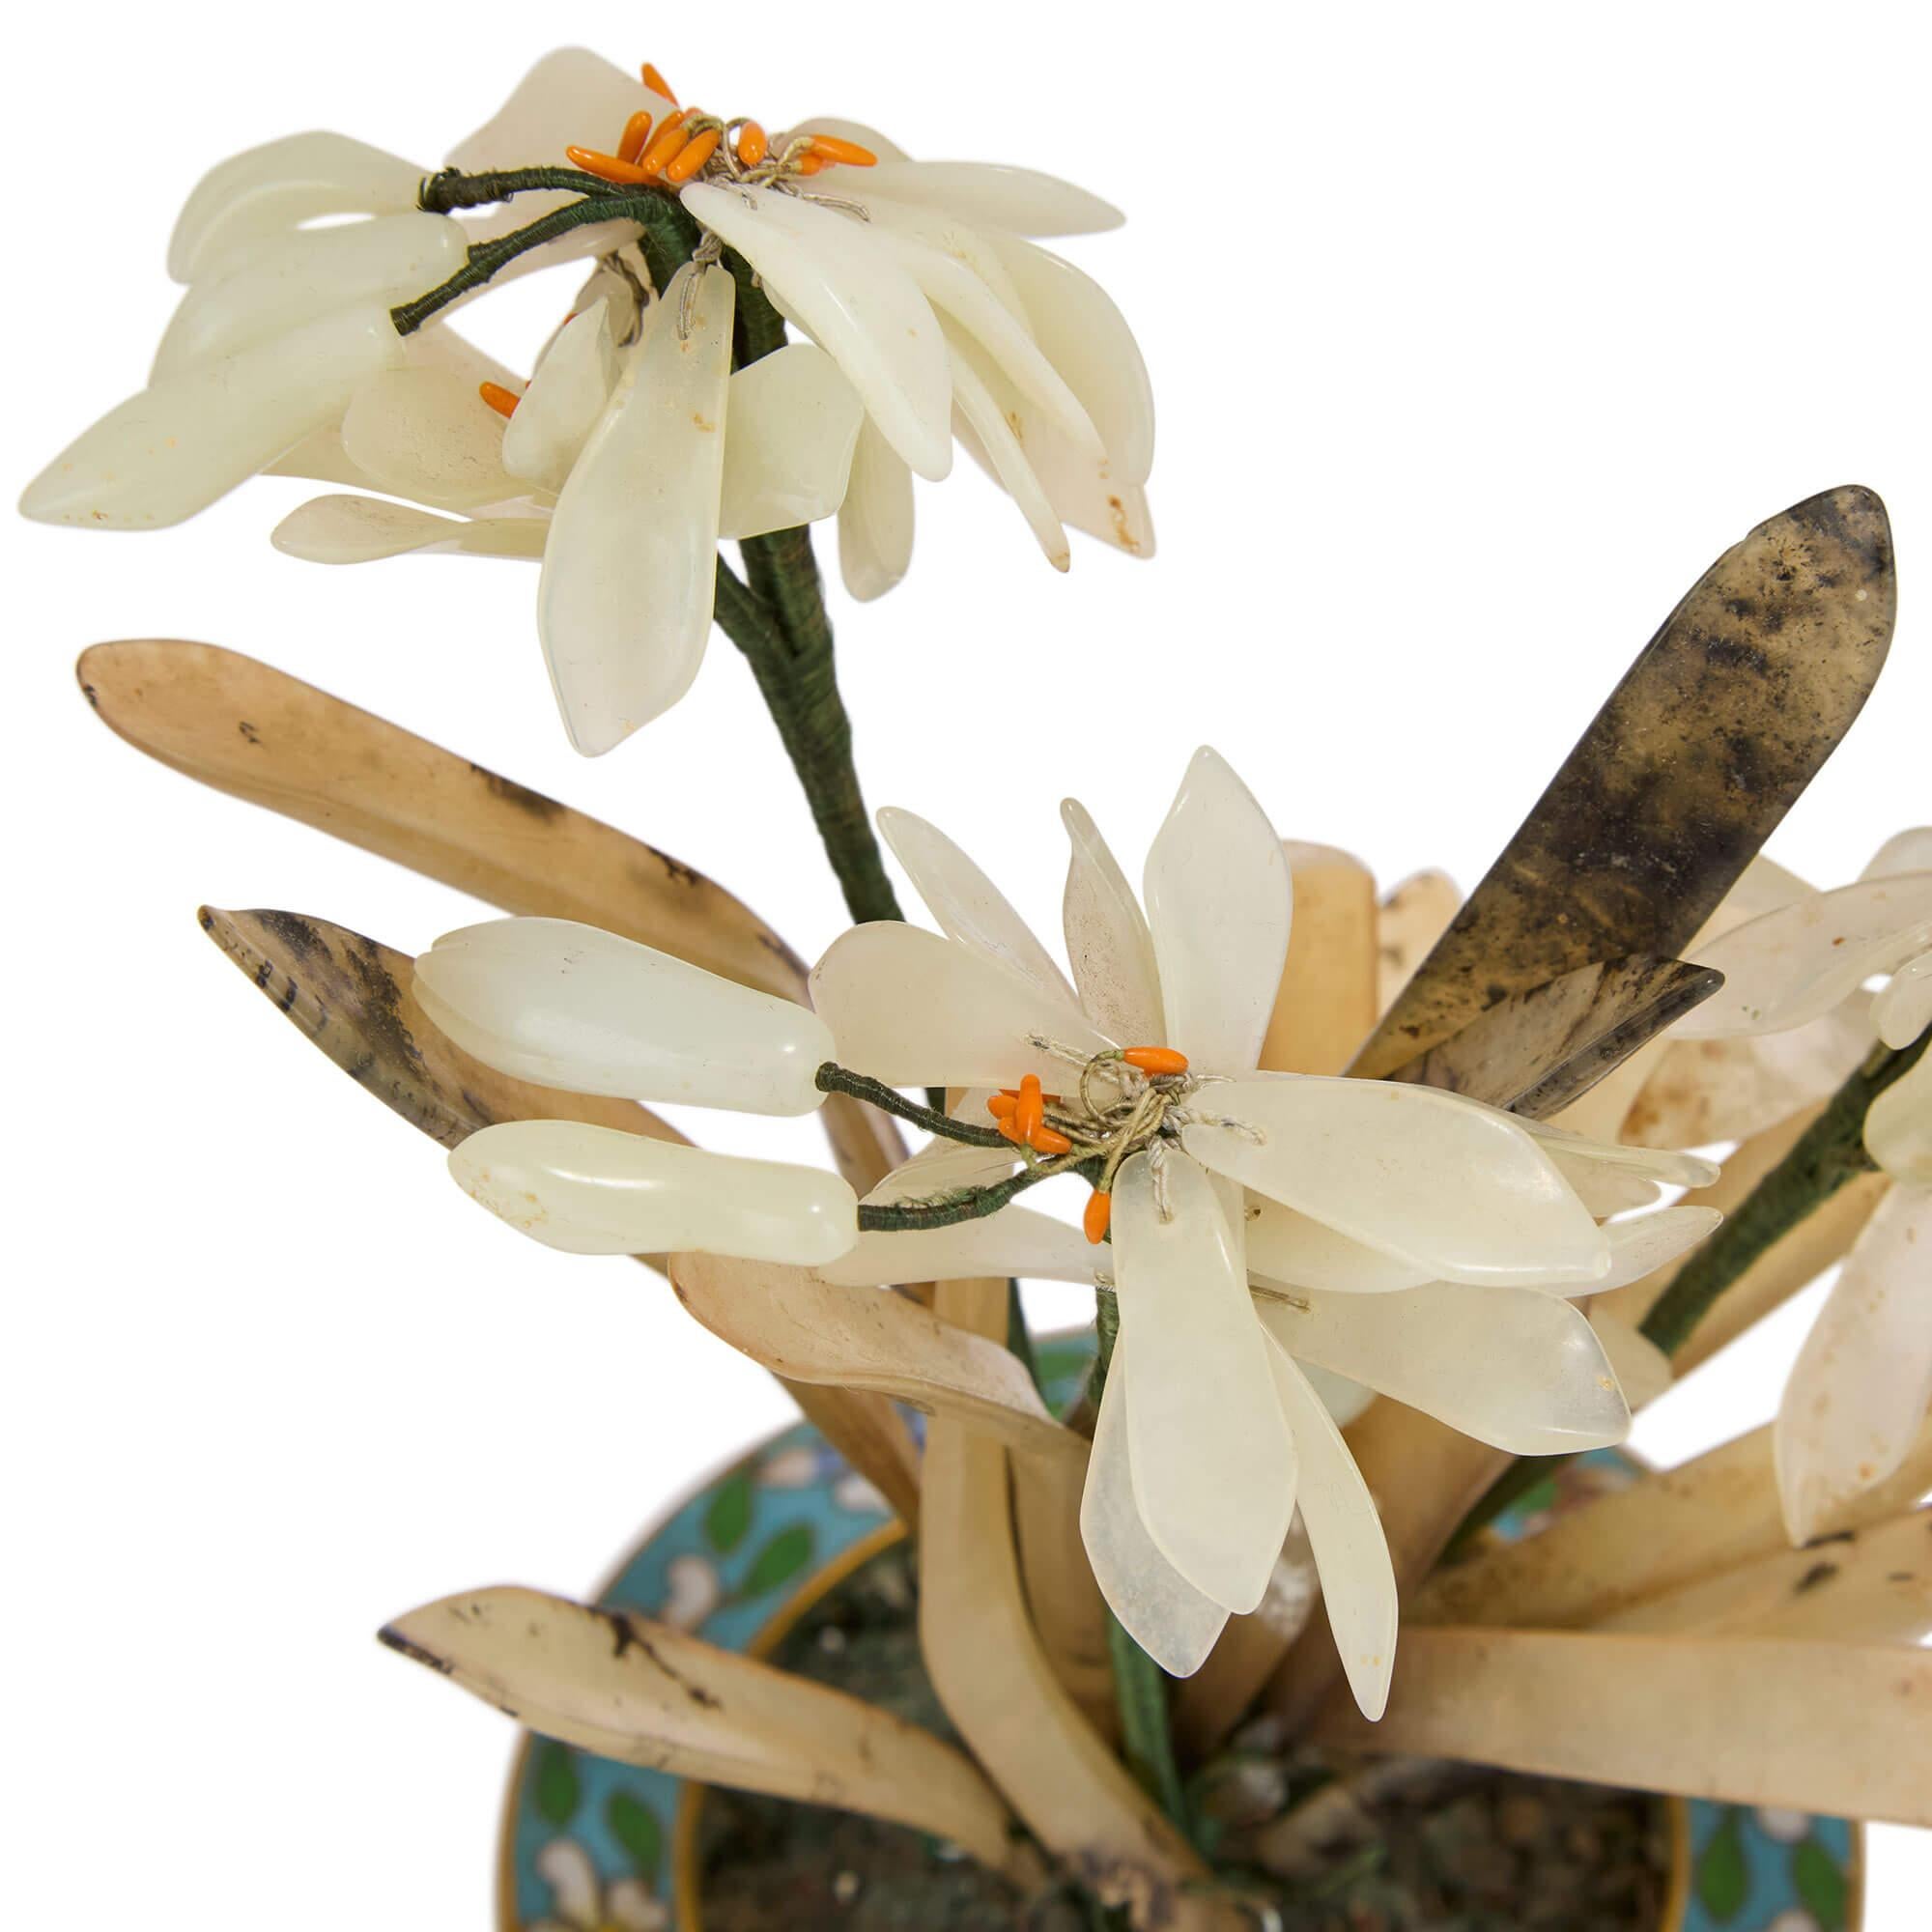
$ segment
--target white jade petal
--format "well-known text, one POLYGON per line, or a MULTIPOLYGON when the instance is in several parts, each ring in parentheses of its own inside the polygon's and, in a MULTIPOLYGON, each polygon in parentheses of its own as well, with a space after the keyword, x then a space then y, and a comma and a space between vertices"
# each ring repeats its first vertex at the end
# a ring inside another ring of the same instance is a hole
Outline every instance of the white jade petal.
POLYGON ((832 1054, 831 1035, 809 1009, 720 978, 690 963, 595 927, 560 920, 526 919, 486 923, 445 936, 416 962, 415 990, 433 1021, 477 1059, 518 1077, 569 1091, 779 1115, 809 1113, 823 1103, 813 1076, 832 1054))
POLYGON ((559 331, 536 368, 501 436, 500 462, 506 473, 551 491, 560 491, 583 446, 609 404, 619 379, 620 363, 608 299, 601 299, 570 318, 559 331))
MULTIPOLYGON (((855 143, 874 155, 878 161, 903 161, 909 158, 903 150, 878 130, 863 123, 836 116, 815 116, 800 121, 785 131, 789 134, 819 133, 855 143)), ((853 171, 848 167, 837 178, 841 194, 845 191, 845 179, 853 171)))
POLYGON ((1932 871, 1932 826, 1911 828, 1895 835, 1882 845, 1861 874, 1862 880, 1871 880, 1911 872, 1932 871))
POLYGON ((835 1037, 839 1064, 894 1086, 1004 1087, 1016 1085, 1027 1072, 1037 1073, 1050 1093, 1078 1082, 1075 1065, 1032 1041, 1046 1038, 1086 1059, 1117 1044, 1094 1029, 1070 1001, 1053 999, 1035 984, 963 945, 909 925, 884 922, 859 925, 837 939, 810 975, 812 1004, 835 1037))
POLYGON ((468 242, 459 224, 445 216, 419 213, 387 215, 350 225, 297 232, 250 251, 244 261, 219 275, 196 280, 182 299, 156 352, 150 382, 283 332, 316 317, 354 303, 378 302, 386 307, 437 286, 463 265, 468 242))
POLYGON ((281 336, 199 365, 128 399, 82 434, 27 487, 19 508, 36 521, 110 528, 153 528, 176 524, 198 512, 345 412, 357 389, 402 360, 403 345, 382 307, 368 306, 324 316, 281 336))
POLYGON ((1115 486, 1144 485, 1151 471, 1155 441, 1151 384, 1136 340, 1120 310, 1103 289, 1081 270, 1054 254, 1009 236, 994 236, 992 242, 1023 299, 1040 348, 1085 408, 1104 445, 1115 486))
POLYGON ((1429 1270, 1350 1238, 1323 1223, 1260 1194, 1249 1195, 1246 1207, 1247 1260, 1251 1271, 1272 1284, 1345 1293, 1382 1293, 1422 1285, 1431 1279, 1429 1270))
POLYGON ((848 1185, 829 1171, 738 1158, 579 1122, 530 1120, 492 1125, 469 1137, 449 1157, 450 1172, 469 1194, 507 1223, 548 1246, 578 1254, 655 1254, 693 1251, 807 1266, 822 1265, 845 1251, 856 1237, 856 1200, 848 1185))
POLYGON ((1608 1266, 1608 1241, 1536 1141, 1515 1120, 1430 1087, 1341 1078, 1280 1075, 1210 1084, 1190 1099, 1190 1108, 1238 1124, 1197 1119, 1182 1126, 1182 1146, 1208 1167, 1447 1281, 1515 1287, 1600 1279, 1608 1266))
POLYGON ((1243 1614, 1261 1603, 1294 1507, 1294 1449, 1275 1393, 1241 1259, 1240 1231, 1228 1225, 1210 1178, 1191 1160, 1171 1156, 1166 1163, 1164 1221, 1149 1156, 1138 1153, 1122 1166, 1113 1192, 1113 1262, 1122 1336, 1128 1344, 1129 1443, 1134 1494, 1153 1544, 1188 1583, 1229 1610, 1243 1614))
POLYGON ((412 367, 386 371, 357 390, 342 421, 342 445, 349 460, 384 491, 441 509, 474 509, 522 497, 529 486, 506 472, 501 461, 504 422, 481 398, 475 385, 444 368, 412 367))
MULTIPOLYGON (((1877 1163, 1898 1182, 1932 1187, 1932 1052, 1927 1053, 1903 1076, 1883 1092, 1867 1110, 1863 1133, 1866 1150, 1877 1163)), ((1932 1269, 1932 1256, 1921 1258, 1921 1267, 1932 1269)))
POLYGON ((397 214, 415 209, 418 186, 428 171, 403 158, 335 132, 312 131, 287 136, 229 157, 201 178, 183 208, 168 247, 167 273, 178 282, 189 283, 251 254, 255 249, 316 217, 351 214, 397 214))
POLYGON ((676 702, 696 676, 712 620, 735 294, 731 275, 722 268, 704 270, 686 337, 679 328, 689 267, 680 270, 653 310, 617 390, 579 459, 557 501, 539 591, 538 622, 555 694, 571 743, 585 755, 600 755, 676 702))
MULTIPOLYGON (((403 339, 404 367, 442 370, 460 377, 472 392, 485 380, 514 388, 522 379, 440 318, 403 339)), ((325 425, 269 466, 266 473, 298 476, 365 491, 383 487, 349 459, 342 445, 340 421, 325 425)))
POLYGON ((956 261, 989 287, 995 297, 1031 335, 1034 331, 1028 307, 998 248, 999 236, 975 227, 941 210, 873 194, 863 187, 863 177, 854 174, 839 184, 839 195, 866 209, 871 228, 898 234, 956 261))
POLYGON ((1324 1409, 1339 1428, 1347 1429, 1376 1399, 1376 1391, 1368 1386, 1311 1362, 1296 1364, 1324 1409))
POLYGON ((935 309, 975 344, 980 353, 1073 443, 1098 461, 1106 454, 1100 436, 1079 398, 1037 344, 1026 324, 1006 305, 984 280, 962 262, 891 227, 882 227, 873 239, 909 274, 935 309))
POLYGON ((1712 1235, 1724 1219, 1720 1209, 1695 1205, 1679 1205, 1606 1225, 1603 1231, 1610 1245, 1611 1261, 1608 1272, 1600 1280, 1569 1292, 1601 1294, 1639 1280, 1673 1261, 1712 1235))
POLYGON ((1095 1250, 1078 1230, 1045 1215, 1013 1206, 990 1215, 929 1231, 862 1233, 853 1250, 822 1269, 825 1279, 840 1286, 872 1287, 994 1276, 1090 1284, 1094 1278, 1095 1250))
POLYGON ((1070 184, 1034 170, 988 163, 937 161, 888 161, 882 157, 878 165, 864 170, 856 190, 943 210, 970 222, 1003 228, 1024 236, 1047 237, 1106 231, 1122 225, 1125 217, 1107 202, 1070 184))
POLYGON ((880 831, 942 930, 951 938, 1031 980, 1054 1000, 1072 1000, 1073 991, 1043 946, 983 870, 938 828, 910 811, 888 806, 876 813, 880 831))
MULTIPOLYGON (((449 151, 449 164, 467 171, 565 163, 565 146, 575 143, 614 151, 630 114, 643 108, 660 117, 671 104, 642 85, 636 71, 622 69, 582 47, 565 47, 546 53, 526 72, 495 117, 449 151)), ((516 207, 526 208, 526 197, 518 197, 516 207)))
POLYGON ((540 560, 548 528, 548 519, 528 517, 471 520, 451 519, 387 499, 355 496, 330 496, 312 499, 288 516, 270 534, 275 548, 290 555, 324 564, 358 563, 411 554, 446 554, 540 560))
POLYGON ((1932 1295, 1926 1258, 1932 1255, 1932 1186, 1893 1185, 1859 1237, 1798 1359, 1784 1394, 1774 1434, 1776 1463, 1786 1526, 1796 1544, 1834 1527, 1843 1506, 1899 1467, 1932 1403, 1932 1295))
POLYGON ((1080 1510, 1082 1539, 1099 1589, 1116 1618, 1140 1646, 1172 1676, 1189 1677, 1205 1663, 1231 1613, 1194 1588, 1162 1556, 1143 1522, 1131 1481, 1126 1350, 1117 1342, 1097 1419, 1080 1510))
POLYGON ((1306 1309, 1271 1299, 1256 1302, 1261 1321, 1291 1355, 1309 1359, 1418 1409, 1481 1441, 1518 1455, 1546 1455, 1607 1446, 1628 1435, 1630 1414, 1602 1346, 1585 1316, 1569 1301, 1531 1290, 1435 1284, 1377 1295, 1306 1293, 1306 1309))
MULTIPOLYGON (((1020 451, 1030 475, 1027 487, 1044 494, 1046 507, 1063 526, 1076 528, 1135 557, 1150 558, 1154 553, 1154 532, 1144 488, 1113 481, 1106 458, 1078 447, 980 354, 973 366, 1020 451)), ((977 464, 1004 488, 1006 479, 972 423, 955 414, 955 436, 977 464)))
MULTIPOLYGON (((1485 1107, 1480 1109, 1524 1130, 1543 1148, 1573 1186, 1582 1189, 1582 1177, 1594 1173, 1603 1178, 1621 1173, 1638 1180, 1695 1189, 1711 1185, 1719 1176, 1719 1162, 1680 1150, 1647 1148, 1591 1139, 1547 1122, 1485 1107)), ((1630 1206, 1655 1198, 1654 1193, 1640 1193, 1630 1206)))
POLYGON ((1775 1125, 1836 1091, 1871 1049, 1871 1025, 1856 998, 1804 1025, 1774 1034, 1726 1039, 1668 1042, 1623 1117, 1620 1131, 1633 1143, 1662 1148, 1743 1140, 1775 1125))
MULTIPOLYGON (((891 1205, 905 1201, 929 1199, 958 1190, 988 1185, 1009 1176, 1020 1158, 1016 1152, 977 1147, 937 1137, 883 1179, 864 1198, 867 1205, 891 1205)), ((954 1111, 954 1117, 980 1123, 987 1120, 984 1089, 954 1111)))
POLYGON ((1649 1406, 1668 1390, 1674 1378, 1669 1356, 1629 1322, 1601 1305, 1590 1310, 1588 1319, 1632 1412, 1649 1406))
POLYGON ((1069 865, 1062 904, 1065 946, 1082 1007, 1100 1029, 1128 1045, 1162 1045, 1167 1037, 1152 940, 1146 919, 1123 872, 1086 809, 1075 799, 1062 802, 1061 813, 1069 840, 1069 865))
POLYGON ((1063 573, 1069 567, 1070 554, 1065 531, 987 379, 988 372, 975 345, 963 338, 952 324, 945 326, 952 371, 952 396, 956 415, 971 432, 997 481, 1011 496, 1049 562, 1063 573))
POLYGON ((847 489, 838 516, 838 550, 841 577, 848 592, 857 602, 872 601, 902 580, 910 561, 914 531, 914 501, 911 470, 867 416, 863 420, 853 458, 847 489))
POLYGON ((1853 993, 1869 975, 1890 972, 1906 960, 1932 948, 1932 872, 1893 874, 1809 896, 1789 907, 1735 928, 1697 952, 1696 962, 1724 972, 1725 985, 1677 1024, 1674 1037, 1706 1038, 1777 1031, 1814 1020, 1853 993))
POLYGON ((1266 1355, 1280 1403, 1294 1439, 1299 1467, 1298 1503, 1320 1576, 1325 1610, 1352 1694, 1366 1718, 1378 1719, 1385 1707, 1397 1638, 1398 1596, 1392 1561, 1373 1496, 1336 1425, 1296 1364, 1269 1336, 1266 1355))
POLYGON ((792 343, 732 375, 722 487, 720 537, 732 541, 812 523, 836 513, 844 497, 865 410, 856 391, 826 354, 811 343, 792 343))
POLYGON ((1231 767, 1209 747, 1197 750, 1145 864, 1144 895, 1163 993, 1168 1041, 1188 1056, 1196 1072, 1242 1072, 1255 1066, 1279 987, 1292 923, 1292 888, 1282 846, 1261 808, 1231 767))
POLYGON ((952 458, 949 424, 951 386, 944 342, 937 319, 915 283, 853 216, 763 188, 739 189, 695 182, 681 191, 688 212, 741 253, 813 339, 838 363, 886 439, 918 474, 939 481, 949 473, 952 458))
POLYGON ((1882 1040, 1894 1049, 1909 1045, 1932 1021, 1932 951, 1903 964, 1872 1002, 1871 1018, 1882 1040))

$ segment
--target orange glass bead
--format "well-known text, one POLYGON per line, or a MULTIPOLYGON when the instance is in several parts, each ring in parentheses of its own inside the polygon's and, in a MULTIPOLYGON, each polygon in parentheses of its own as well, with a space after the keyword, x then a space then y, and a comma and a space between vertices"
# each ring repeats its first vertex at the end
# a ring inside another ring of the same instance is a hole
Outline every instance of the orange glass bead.
POLYGON ((1071 1151, 1072 1144, 1068 1138, 1052 1127, 1042 1124, 1035 1129, 1029 1140, 1029 1144, 1036 1151, 1044 1155, 1057 1156, 1071 1151))
POLYGON ((769 151, 768 136, 762 127, 754 121, 748 121, 740 130, 736 145, 737 158, 746 167, 755 167, 764 159, 769 151))
POLYGON ((652 63, 645 61, 640 68, 640 76, 644 85, 653 92, 677 106, 677 98, 661 73, 652 63))
POLYGON ((1122 1061, 1148 1074, 1157 1076, 1184 1074, 1188 1069, 1189 1064, 1186 1056, 1174 1049, 1163 1047, 1134 1047, 1122 1052, 1122 1061))
POLYGON ((657 176, 687 143, 690 138, 684 128, 685 114, 681 111, 665 118, 656 135, 639 157, 638 164, 647 178, 657 176))
POLYGON ((1003 1119, 997 1122, 997 1130, 1002 1137, 1016 1145, 1021 1144, 1025 1138, 1013 1119, 1003 1119))
POLYGON ((1013 1117, 1015 1123, 1023 1137, 1030 1141, 1043 1124, 1044 1111, 1044 1097, 1038 1076, 1029 1074, 1023 1079, 1013 1117))
POLYGON ((652 173, 639 164, 595 150, 575 146, 566 148, 566 156, 576 166, 613 185, 641 185, 653 179, 652 173))
POLYGON ((484 403, 500 415, 506 418, 512 416, 521 399, 512 391, 491 381, 485 381, 478 385, 478 393, 484 403))
POLYGON ((721 134, 717 128, 708 128, 690 140, 664 169, 664 178, 667 183, 680 185, 694 178, 719 145, 721 134))
POLYGON ((816 175, 826 164, 823 158, 815 154, 808 152, 798 157, 793 165, 797 173, 808 176, 816 175))
POLYGON ((650 110, 640 109, 629 116, 616 151, 617 157, 627 162, 635 163, 646 145, 655 121, 650 110))
POLYGON ((1083 1215, 1083 1230, 1090 1243, 1098 1244, 1104 1240, 1109 1230, 1111 1214, 1111 1195, 1097 1190, 1091 1195, 1083 1215))
POLYGON ((811 153, 827 161, 861 166, 871 166, 877 163, 877 156, 859 144, 829 135, 815 134, 811 136, 811 153))
POLYGON ((1017 1094, 1003 1091, 990 1096, 987 1101, 988 1112, 997 1119, 1009 1120, 1013 1118, 1017 1104, 1017 1094))

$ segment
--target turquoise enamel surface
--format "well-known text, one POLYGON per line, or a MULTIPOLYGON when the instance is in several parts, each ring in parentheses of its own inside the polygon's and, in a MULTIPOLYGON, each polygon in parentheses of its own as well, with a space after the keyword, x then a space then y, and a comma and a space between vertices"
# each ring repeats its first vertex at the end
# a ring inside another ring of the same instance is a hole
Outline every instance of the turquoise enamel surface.
MULTIPOLYGON (((599 1602, 665 1618, 726 1648, 745 1648, 808 1580, 890 1521, 883 1501, 805 1424, 778 1435, 716 1477, 648 1535, 600 1595, 599 1602)), ((540 1864, 547 1846, 569 1839, 586 1855, 605 1890, 604 1923, 616 1932, 675 1932, 669 1848, 682 1781, 532 1738, 510 1789, 502 1922, 521 1931, 603 1932, 563 1918, 540 1864)), ((1691 1873, 1685 1917, 1670 1932, 1847 1932, 1855 1894, 1856 1838, 1846 1821, 1693 1802, 1690 1808, 1691 1873)), ((1550 1516, 1633 1480, 1636 1466, 1611 1450, 1582 1458, 1524 1498, 1496 1527, 1510 1538, 1533 1533, 1550 1516)), ((1071 1395, 1091 1344, 1069 1337, 1042 1345, 1040 1369, 1057 1400, 1071 1395)))

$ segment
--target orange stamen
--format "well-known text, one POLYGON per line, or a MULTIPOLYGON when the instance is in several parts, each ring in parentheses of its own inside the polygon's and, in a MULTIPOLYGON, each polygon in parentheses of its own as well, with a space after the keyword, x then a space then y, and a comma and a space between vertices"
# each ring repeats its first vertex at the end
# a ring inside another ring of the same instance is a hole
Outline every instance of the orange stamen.
POLYGON ((634 164, 642 152, 654 124, 654 117, 649 110, 639 109, 628 118, 617 150, 617 158, 634 164))
POLYGON ((1028 1074, 1023 1079, 1013 1117, 1014 1123, 1023 1137, 1030 1141, 1043 1124, 1044 1099, 1039 1079, 1037 1075, 1028 1074))
POLYGON ((674 106, 678 105, 676 96, 663 76, 653 64, 647 61, 642 64, 640 73, 643 84, 650 90, 668 101, 674 106))
POLYGON ((989 1113, 998 1120, 1009 1120, 1013 1118, 1017 1104, 1017 1094, 1003 1092, 989 1096, 986 1104, 989 1113))
POLYGON ((1070 1152, 1073 1144, 1067 1137, 1049 1126, 1042 1124, 1035 1129, 1029 1140, 1029 1145, 1038 1153, 1055 1156, 1070 1152))
POLYGON ((664 181, 672 184, 682 184, 694 178, 719 145, 721 137, 720 129, 708 128, 690 140, 664 170, 664 181))
POLYGON ((1189 1063, 1185 1055, 1167 1047, 1138 1047, 1125 1050, 1122 1055, 1122 1062, 1150 1075, 1159 1076, 1183 1074, 1188 1070, 1189 1063))
POLYGON ((578 167, 614 185, 642 185, 654 178, 639 165, 629 160, 582 147, 571 146, 566 149, 567 157, 578 167))
POLYGON ((737 158, 746 167, 754 167, 764 159, 769 150, 769 142, 766 132, 758 123, 750 120, 740 130, 736 145, 737 158))
POLYGON ((1111 1195, 1097 1190, 1091 1195, 1083 1215, 1083 1230, 1090 1243, 1100 1244, 1105 1238, 1109 1230, 1111 1214, 1111 1195))
POLYGON ((687 143, 690 138, 684 128, 685 113, 681 110, 666 118, 655 137, 639 156, 638 164, 647 178, 657 176, 687 143))
POLYGON ((875 154, 858 144, 829 135, 815 134, 810 137, 812 154, 826 161, 861 166, 873 166, 878 161, 875 154))
POLYGON ((484 403, 491 409, 505 418, 511 417, 517 409, 520 399, 516 393, 491 381, 485 381, 479 384, 478 393, 484 403))

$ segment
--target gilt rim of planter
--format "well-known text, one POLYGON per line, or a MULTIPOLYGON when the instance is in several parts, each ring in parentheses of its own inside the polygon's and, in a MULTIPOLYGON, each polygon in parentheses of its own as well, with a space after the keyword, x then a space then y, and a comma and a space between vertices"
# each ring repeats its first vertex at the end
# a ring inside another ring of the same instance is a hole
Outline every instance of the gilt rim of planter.
MULTIPOLYGON (((848 1544, 801 1576, 770 1614, 735 1650, 753 1660, 767 1661, 802 1620, 870 1559, 907 1540, 905 1524, 890 1518, 859 1532, 848 1544)), ((660 1895, 670 1908, 674 1932, 704 1932, 702 1875, 698 1860, 703 1806, 710 1785, 680 1779, 667 1846, 666 1884, 660 1895)), ((787 1436, 810 1427, 801 1420, 768 1433, 734 1456, 722 1459, 675 1493, 600 1577, 595 1600, 604 1599, 678 1515, 787 1436)), ((525 1932, 527 1921, 519 1909, 517 1849, 520 1802, 533 1749, 544 1741, 525 1731, 511 1758, 497 1840, 495 1921, 498 1932, 525 1932)), ((1685 1932, 1691 1925, 1697 1852, 1692 1807, 1701 1802, 1676 1794, 1654 1793, 1667 1815, 1670 1850, 1665 1894, 1654 1932, 1685 1932)), ((1864 1908, 1867 1842, 1865 1822, 1852 1819, 1842 1869, 1845 1890, 1842 1918, 1821 1932, 1861 1932, 1864 1908)), ((1626 1447, 1611 1453, 1634 1469, 1651 1466, 1626 1447)), ((1045 1345, 1078 1343, 1078 1330, 1039 1338, 1045 1345)), ((1727 1925, 1732 1921, 1707 1913, 1699 1924, 1727 1925)), ((1777 1932, 1780 1919, 1763 1920, 1763 1932, 1777 1932)), ((1754 1806, 1719 1808, 1754 1813, 1754 1806)))

